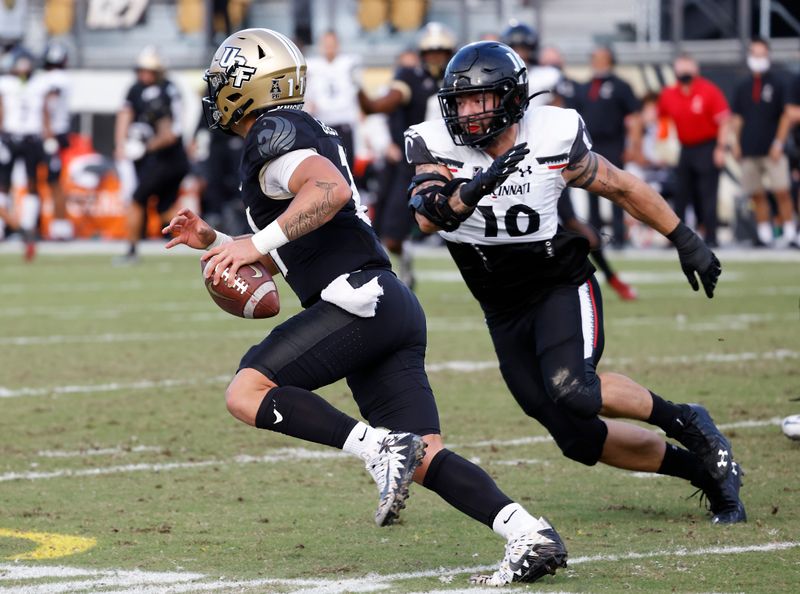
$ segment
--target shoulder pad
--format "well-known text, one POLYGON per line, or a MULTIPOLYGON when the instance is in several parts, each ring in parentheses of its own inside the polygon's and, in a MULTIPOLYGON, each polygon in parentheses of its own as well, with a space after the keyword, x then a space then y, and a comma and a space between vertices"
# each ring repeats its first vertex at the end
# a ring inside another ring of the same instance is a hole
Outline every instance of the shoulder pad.
POLYGON ((319 137, 328 135, 311 116, 304 112, 297 110, 278 110, 261 115, 256 121, 246 137, 242 164, 248 174, 261 169, 265 163, 292 151, 309 148, 318 152, 319 137))

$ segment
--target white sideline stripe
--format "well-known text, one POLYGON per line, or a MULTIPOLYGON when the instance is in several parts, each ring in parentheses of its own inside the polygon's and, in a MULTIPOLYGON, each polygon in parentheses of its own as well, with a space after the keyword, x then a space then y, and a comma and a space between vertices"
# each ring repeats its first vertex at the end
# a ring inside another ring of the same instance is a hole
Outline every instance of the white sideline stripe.
POLYGON ((37 480, 66 477, 95 476, 122 473, 146 471, 158 472, 189 468, 195 468, 234 463, 242 464, 257 463, 270 463, 288 461, 329 459, 347 457, 348 455, 339 451, 310 450, 305 448, 278 448, 274 453, 262 456, 241 455, 228 459, 219 459, 198 461, 149 464, 145 463, 80 469, 63 469, 50 471, 11 472, 0 475, 0 482, 5 482, 17 480, 37 480))
MULTIPOLYGON (((495 565, 487 566, 447 568, 383 575, 372 574, 358 578, 339 580, 278 579, 234 580, 216 579, 210 576, 186 572, 159 572, 100 570, 80 570, 67 567, 23 567, 7 564, 0 566, 0 581, 20 580, 59 577, 96 576, 96 580, 77 581, 19 586, 0 588, 0 594, 56 594, 69 591, 92 590, 118 585, 128 588, 111 592, 104 589, 106 594, 162 594, 195 591, 230 589, 260 589, 269 585, 298 586, 300 590, 294 590, 292 594, 342 594, 348 592, 372 592, 387 589, 395 582, 423 578, 441 577, 495 570, 495 565)), ((595 563, 627 561, 662 557, 678 557, 744 554, 792 549, 800 546, 800 542, 777 542, 758 545, 709 547, 697 549, 682 548, 647 552, 631 552, 618 555, 599 555, 570 558, 570 566, 595 563)), ((457 590, 440 590, 441 594, 457 592, 471 593, 497 591, 483 588, 466 588, 457 590)), ((513 592, 532 592, 528 588, 507 590, 513 592)))
POLYGON ((60 450, 42 450, 37 452, 37 456, 51 458, 68 458, 73 457, 96 456, 149 452, 159 452, 163 451, 163 447, 153 446, 140 446, 126 447, 119 446, 110 448, 90 448, 70 451, 60 450))

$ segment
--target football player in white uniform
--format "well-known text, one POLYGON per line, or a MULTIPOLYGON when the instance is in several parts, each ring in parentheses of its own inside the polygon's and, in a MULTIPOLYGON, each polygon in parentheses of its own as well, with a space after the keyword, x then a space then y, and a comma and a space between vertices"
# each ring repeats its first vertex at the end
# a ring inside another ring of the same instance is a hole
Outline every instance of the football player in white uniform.
POLYGON ((557 201, 567 183, 606 196, 675 243, 682 268, 694 290, 699 290, 698 275, 708 298, 712 297, 721 268, 718 260, 698 236, 682 223, 659 194, 642 181, 615 167, 591 150, 591 142, 576 111, 547 106, 528 109, 528 85, 525 65, 513 50, 500 42, 473 42, 458 51, 449 64, 439 96, 444 119, 412 126, 406 133, 406 158, 416 166, 411 202, 422 231, 441 233, 471 292, 482 306, 506 384, 523 410, 546 426, 565 455, 588 466, 600 462, 631 470, 653 472, 685 478, 707 495, 715 523, 733 523, 747 520, 739 494, 741 471, 733 459, 730 445, 702 406, 670 403, 620 374, 595 372, 604 346, 601 293, 587 257, 589 248, 586 238, 558 227, 557 201), (688 449, 667 443, 657 432, 607 418, 632 418, 658 426, 688 449))
POLYGON ((40 201, 37 184, 37 166, 43 161, 42 138, 43 123, 45 119, 43 78, 34 74, 33 56, 25 49, 19 48, 12 52, 10 74, 0 77, 0 217, 11 227, 17 227, 21 230, 25 243, 25 260, 32 260, 35 254, 35 245, 40 209, 40 201), (22 199, 20 211, 16 217, 11 215, 13 201, 11 184, 14 165, 17 160, 23 160, 25 167, 27 191, 22 199))

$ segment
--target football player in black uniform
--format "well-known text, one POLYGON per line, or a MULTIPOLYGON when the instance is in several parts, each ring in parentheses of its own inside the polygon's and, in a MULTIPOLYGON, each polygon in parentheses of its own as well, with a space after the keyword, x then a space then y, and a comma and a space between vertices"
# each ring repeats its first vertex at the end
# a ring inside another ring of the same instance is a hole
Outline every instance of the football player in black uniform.
MULTIPOLYGON (((371 98, 361 90, 358 95, 360 106, 364 114, 388 113, 390 134, 398 155, 402 155, 403 135, 408 126, 425 121, 430 102, 434 101, 446 65, 456 48, 456 38, 452 31, 440 23, 433 22, 426 25, 418 34, 417 47, 420 57, 420 64, 414 67, 398 67, 387 93, 379 97, 371 98)), ((400 278, 413 289, 414 281, 411 256, 404 244, 409 238, 414 227, 414 220, 407 208, 407 189, 414 171, 412 166, 401 157, 396 163, 387 164, 384 187, 379 192, 374 224, 376 232, 388 250, 400 257, 400 278)))
POLYGON ((115 156, 118 160, 127 159, 133 160, 138 180, 128 212, 128 232, 129 248, 127 254, 114 259, 116 264, 131 264, 138 262, 137 243, 142 235, 148 203, 151 197, 157 197, 156 208, 164 224, 171 219, 182 180, 189 170, 188 158, 184 148, 181 133, 181 121, 180 93, 175 85, 165 77, 165 69, 162 59, 154 48, 146 46, 139 55, 136 66, 137 82, 129 89, 124 106, 118 113, 115 128, 115 156))
POLYGON ((475 577, 480 582, 500 585, 514 581, 533 581, 566 565, 566 549, 548 521, 535 518, 501 491, 486 472, 443 446, 435 401, 425 372, 426 326, 424 314, 414 294, 393 275, 388 258, 363 211, 337 132, 303 111, 306 63, 298 48, 285 35, 266 29, 246 29, 231 36, 220 45, 205 76, 210 91, 203 102, 211 125, 244 137, 245 146, 240 172, 247 219, 255 234, 234 240, 211 228, 189 210, 181 210, 163 231, 174 235, 167 248, 181 243, 205 250, 206 271, 216 284, 227 267, 232 279, 241 265, 263 260, 282 275, 299 298, 304 310, 281 324, 245 354, 225 396, 229 412, 246 424, 341 449, 362 458, 379 487, 380 501, 375 517, 377 525, 391 524, 404 504, 412 479, 437 493, 455 508, 490 527, 507 540, 505 559, 492 575, 475 577), (331 406, 312 390, 345 378, 367 423, 359 422, 331 406))
POLYGON ((557 202, 566 184, 601 193, 670 239, 676 246, 682 268, 694 290, 699 290, 697 274, 709 299, 722 269, 716 257, 696 234, 686 227, 653 188, 593 152, 581 118, 575 111, 548 106, 528 110, 528 88, 525 64, 509 47, 497 42, 477 42, 460 49, 449 63, 439 97, 444 118, 411 127, 406 136, 407 157, 417 167, 411 204, 423 231, 440 231, 471 292, 481 304, 507 386, 523 410, 546 426, 565 455, 588 466, 600 462, 627 469, 682 477, 704 491, 709 500, 714 524, 746 521, 745 509, 739 497, 741 470, 733 458, 730 445, 702 406, 670 403, 620 374, 596 372, 604 343, 601 294, 588 258, 589 241, 558 226, 557 202), (658 426, 688 449, 666 443, 657 432, 607 418, 632 418, 658 426))

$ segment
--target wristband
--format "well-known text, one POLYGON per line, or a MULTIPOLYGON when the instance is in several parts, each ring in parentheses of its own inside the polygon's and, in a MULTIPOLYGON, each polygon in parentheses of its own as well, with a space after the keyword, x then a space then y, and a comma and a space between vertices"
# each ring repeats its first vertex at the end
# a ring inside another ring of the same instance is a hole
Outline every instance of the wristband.
POLYGON ((672 232, 669 233, 666 237, 679 249, 689 243, 696 236, 694 232, 681 221, 672 232))
POLYGON ((256 233, 251 237, 251 241, 259 252, 263 255, 267 255, 269 252, 282 246, 289 242, 289 240, 276 220, 271 223, 264 229, 256 233))
POLYGON ((216 230, 216 236, 213 242, 206 246, 205 251, 209 250, 219 246, 233 241, 233 238, 228 235, 216 230))

